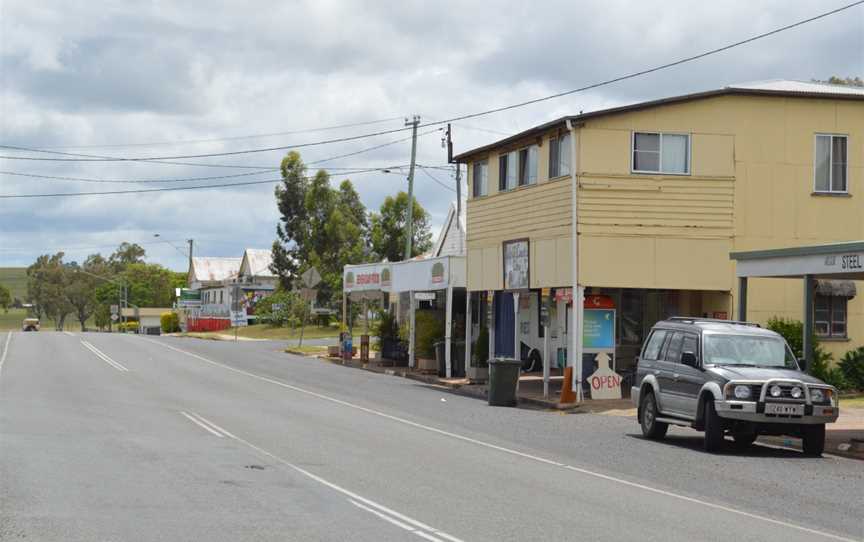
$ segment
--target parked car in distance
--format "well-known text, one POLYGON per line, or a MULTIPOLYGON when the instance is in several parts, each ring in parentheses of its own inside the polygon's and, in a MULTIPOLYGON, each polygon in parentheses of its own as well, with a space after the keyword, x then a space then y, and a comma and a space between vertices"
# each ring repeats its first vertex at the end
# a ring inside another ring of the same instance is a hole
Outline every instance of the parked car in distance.
POLYGON ((760 435, 783 435, 801 438, 805 455, 818 456, 824 451, 825 424, 835 422, 839 414, 837 389, 804 372, 783 336, 752 323, 677 317, 656 323, 643 347, 637 363, 636 377, 631 396, 637 408, 638 420, 645 437, 662 440, 670 424, 691 427, 704 432, 704 449, 709 452, 721 451, 725 444, 725 435, 730 434, 737 446, 749 446, 760 435))
POLYGON ((25 318, 22 323, 22 331, 26 332, 29 331, 39 331, 40 327, 40 323, 39 319, 35 318, 25 318))

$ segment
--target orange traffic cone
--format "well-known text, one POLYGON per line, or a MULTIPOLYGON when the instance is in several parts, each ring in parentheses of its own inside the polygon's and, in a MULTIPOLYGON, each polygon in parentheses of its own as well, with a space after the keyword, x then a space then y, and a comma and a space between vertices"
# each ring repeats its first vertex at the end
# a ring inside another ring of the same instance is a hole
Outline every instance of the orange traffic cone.
POLYGON ((572 388, 572 378, 573 368, 569 366, 564 368, 564 373, 559 403, 564 404, 576 402, 577 398, 576 394, 572 388))

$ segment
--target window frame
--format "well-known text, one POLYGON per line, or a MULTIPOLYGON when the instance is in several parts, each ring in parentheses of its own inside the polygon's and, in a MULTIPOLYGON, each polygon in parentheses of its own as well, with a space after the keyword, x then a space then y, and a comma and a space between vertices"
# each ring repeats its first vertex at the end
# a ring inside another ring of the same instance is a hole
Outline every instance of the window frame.
POLYGON ((517 164, 517 187, 538 185, 539 163, 538 165, 539 151, 539 147, 536 143, 532 143, 516 150, 517 164), (534 164, 533 181, 529 181, 531 174, 529 167, 531 164, 531 159, 532 149, 534 154, 534 164))
POLYGON ((482 197, 488 195, 488 158, 483 160, 478 160, 472 163, 472 197, 482 197), (482 181, 483 188, 482 193, 478 193, 478 187, 477 176, 478 166, 482 166, 484 173, 482 181))
POLYGON ((630 153, 630 168, 631 174, 650 175, 692 176, 692 134, 688 132, 677 132, 669 131, 665 132, 655 131, 631 130, 630 153), (663 135, 680 136, 684 136, 687 138, 686 161, 687 167, 685 172, 668 172, 663 170, 663 135), (659 135, 658 167, 658 171, 642 170, 635 169, 635 143, 637 134, 655 135, 659 135))
MULTIPOLYGON (((568 169, 567 173, 561 173, 560 169, 562 152, 562 141, 572 136, 569 131, 565 132, 559 132, 549 138, 549 143, 550 149, 549 154, 548 175, 549 179, 554 179, 564 177, 568 177, 572 175, 573 161, 572 156, 570 156, 568 164, 568 169), (553 157, 558 159, 553 161, 553 157)), ((570 149, 565 149, 568 154, 570 154, 570 149)), ((567 148, 572 145, 566 145, 567 148)))
POLYGON ((519 159, 520 151, 515 149, 499 153, 498 157, 499 171, 499 182, 498 184, 499 192, 510 192, 519 188, 519 159), (508 172, 510 169, 510 158, 515 159, 514 178, 514 183, 512 187, 508 187, 507 180, 508 172))
POLYGON ((813 139, 813 157, 812 161, 813 177, 813 194, 849 194, 849 135, 847 134, 816 132, 813 139), (844 138, 846 145, 846 161, 844 165, 845 190, 834 190, 833 167, 833 146, 834 138, 844 138), (829 177, 828 182, 828 190, 820 190, 817 186, 817 142, 819 137, 830 137, 829 145, 828 168, 829 177))
POLYGON ((814 332, 819 339, 837 339, 841 340, 849 338, 848 319, 849 314, 848 310, 848 306, 850 298, 842 296, 834 296, 817 294, 814 296, 813 311, 814 332), (820 320, 818 323, 827 323, 827 333, 821 333, 817 330, 817 322, 816 318, 817 308, 817 302, 819 298, 827 300, 828 321, 820 320), (845 331, 841 334, 834 334, 834 323, 842 323, 838 320, 835 320, 835 311, 837 302, 842 302, 844 319, 843 322, 845 331))

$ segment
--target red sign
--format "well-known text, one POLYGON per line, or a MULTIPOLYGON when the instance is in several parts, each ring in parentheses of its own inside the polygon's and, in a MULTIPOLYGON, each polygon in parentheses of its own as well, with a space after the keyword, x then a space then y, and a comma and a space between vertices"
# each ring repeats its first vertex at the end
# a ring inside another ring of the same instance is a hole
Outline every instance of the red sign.
POLYGON ((358 274, 356 278, 356 285, 374 284, 378 284, 380 281, 380 275, 376 272, 374 273, 358 274))
POLYGON ((556 288, 554 298, 557 301, 563 301, 566 303, 570 303, 572 300, 572 288, 556 288))
POLYGON ((614 301, 611 297, 604 295, 589 295, 584 297, 584 308, 591 309, 614 309, 615 305, 614 301))
POLYGON ((722 312, 714 312, 713 314, 713 318, 716 319, 723 320, 727 320, 728 318, 728 313, 724 311, 720 311, 722 312))

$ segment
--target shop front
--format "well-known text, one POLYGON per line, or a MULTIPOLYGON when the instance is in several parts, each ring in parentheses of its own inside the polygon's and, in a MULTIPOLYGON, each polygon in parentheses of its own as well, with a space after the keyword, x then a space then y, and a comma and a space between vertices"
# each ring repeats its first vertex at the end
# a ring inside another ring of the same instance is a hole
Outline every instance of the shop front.
MULTIPOLYGON (((589 378, 598 368, 597 355, 607 353, 611 369, 622 377, 625 384, 635 371, 635 364, 645 337, 656 322, 674 316, 693 316, 728 320, 731 308, 731 293, 721 291, 589 287, 585 288, 582 317, 582 388, 587 391, 589 378)), ((572 313, 572 288, 558 287, 507 291, 471 292, 473 348, 476 352, 481 329, 488 326, 489 340, 489 357, 514 357, 523 361, 523 374, 542 374, 545 382, 560 375, 565 367, 571 365, 568 346, 572 344, 570 337, 572 313)), ((478 363, 466 357, 469 367, 478 363)), ((482 378, 482 372, 475 372, 476 377, 482 378)), ((630 389, 622 384, 625 394, 630 389)))
MULTIPOLYGON (((444 364, 443 376, 450 377, 458 373, 461 363, 455 365, 453 343, 464 336, 465 315, 463 311, 466 282, 465 258, 461 256, 442 256, 394 263, 386 262, 371 264, 345 266, 343 273, 343 325, 348 326, 351 303, 363 303, 364 312, 368 314, 370 304, 376 304, 395 317, 399 326, 406 325, 408 337, 406 351, 409 368, 418 368, 417 327, 417 318, 420 313, 425 325, 427 320, 433 325, 437 322, 443 323, 441 332, 425 329, 422 338, 424 348, 441 342, 444 364)), ((364 333, 369 336, 368 326, 364 333)))

